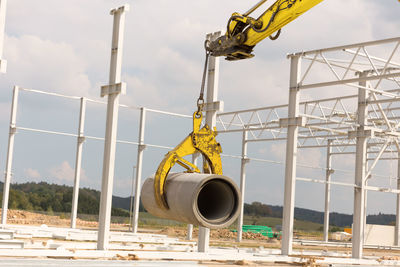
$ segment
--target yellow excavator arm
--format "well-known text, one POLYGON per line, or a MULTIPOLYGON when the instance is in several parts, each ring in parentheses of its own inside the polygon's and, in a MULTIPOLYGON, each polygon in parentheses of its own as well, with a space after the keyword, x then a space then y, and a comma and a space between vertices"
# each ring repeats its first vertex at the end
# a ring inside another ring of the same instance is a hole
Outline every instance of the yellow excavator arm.
POLYGON ((215 41, 206 43, 206 48, 212 56, 225 56, 227 60, 236 60, 249 58, 254 56, 251 52, 256 44, 268 37, 274 40, 279 36, 281 28, 324 0, 278 0, 273 4, 257 19, 250 17, 250 15, 268 0, 262 0, 244 14, 237 13, 233 13, 228 22, 226 34, 215 41), (271 35, 276 32, 275 36, 271 35))

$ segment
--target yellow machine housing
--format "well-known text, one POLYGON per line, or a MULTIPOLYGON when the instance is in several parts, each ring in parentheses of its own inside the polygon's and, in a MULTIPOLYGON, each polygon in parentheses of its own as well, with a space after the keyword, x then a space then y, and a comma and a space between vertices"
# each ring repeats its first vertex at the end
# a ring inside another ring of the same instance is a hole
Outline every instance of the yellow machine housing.
POLYGON ((269 37, 274 40, 279 36, 281 28, 324 0, 279 0, 272 4, 257 20, 248 16, 268 0, 262 0, 251 9, 244 14, 237 13, 233 13, 228 22, 226 34, 215 41, 206 44, 206 49, 210 52, 212 56, 226 56, 226 60, 238 60, 253 57, 252 51, 255 45, 267 37, 269 37), (271 36, 274 32, 278 32, 275 37, 271 36))

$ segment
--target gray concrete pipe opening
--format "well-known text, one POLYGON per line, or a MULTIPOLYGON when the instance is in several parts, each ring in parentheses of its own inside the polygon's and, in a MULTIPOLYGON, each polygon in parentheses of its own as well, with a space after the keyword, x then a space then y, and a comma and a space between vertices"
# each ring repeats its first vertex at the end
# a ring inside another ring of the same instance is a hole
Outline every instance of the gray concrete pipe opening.
POLYGON ((236 219, 239 213, 239 204, 240 196, 238 188, 231 178, 225 176, 210 174, 186 173, 172 173, 168 175, 166 182, 166 192, 167 200, 170 210, 163 210, 158 207, 155 201, 154 194, 154 177, 150 177, 146 179, 142 187, 141 198, 145 209, 150 213, 155 216, 209 228, 222 228, 231 225, 236 219))

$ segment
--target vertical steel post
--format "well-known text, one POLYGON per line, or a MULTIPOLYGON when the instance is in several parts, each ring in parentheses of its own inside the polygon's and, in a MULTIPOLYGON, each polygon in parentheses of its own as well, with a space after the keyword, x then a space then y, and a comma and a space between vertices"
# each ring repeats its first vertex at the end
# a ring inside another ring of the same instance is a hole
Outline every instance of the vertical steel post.
POLYGON ((295 187, 296 181, 297 146, 298 138, 298 129, 297 120, 299 113, 299 103, 300 93, 298 88, 298 84, 300 80, 301 68, 301 58, 298 56, 291 56, 290 83, 289 99, 288 112, 287 140, 286 149, 285 174, 284 196, 283 217, 282 230, 283 228, 281 254, 284 255, 288 255, 292 253, 293 226, 294 222, 295 187))
POLYGON ((138 146, 137 157, 137 162, 135 186, 134 209, 133 218, 133 224, 132 229, 133 233, 137 233, 138 226, 139 212, 140 196, 142 169, 143 155, 145 147, 146 147, 144 143, 145 127, 146 121, 145 123, 146 115, 146 110, 143 106, 141 109, 140 123, 139 134, 138 146))
POLYGON ((331 186, 330 185, 331 175, 333 172, 331 165, 332 159, 331 161, 332 146, 331 148, 332 141, 330 138, 327 143, 327 151, 326 170, 326 174, 325 195, 325 200, 324 221, 324 241, 328 243, 329 233, 329 226, 330 200, 330 190, 331 186))
MULTIPOLYGON (((368 201, 367 203, 368 197, 368 190, 364 190, 364 208, 363 227, 363 232, 364 230, 363 239, 363 244, 365 243, 367 236, 366 237, 367 231, 367 209, 368 201)), ((365 177, 365 187, 369 186, 368 185, 368 181, 372 174, 371 174, 367 177, 365 177)), ((365 173, 368 173, 368 160, 366 160, 365 167, 365 173)), ((366 159, 368 154, 366 150, 366 157, 365 155, 366 159)), ((368 146, 367 149, 368 151, 368 146)))
POLYGON ((120 92, 124 94, 125 86, 121 81, 122 52, 123 44, 123 35, 125 19, 125 11, 129 11, 129 6, 127 5, 111 10, 110 14, 114 16, 113 23, 112 45, 111 52, 110 68, 109 85, 101 88, 102 90, 101 95, 103 96, 108 95, 106 127, 103 165, 102 184, 101 191, 99 217, 99 226, 97 246, 97 250, 106 250, 108 246, 111 216, 112 194, 114 174, 117 130, 119 99, 120 92))
POLYGON ((240 190, 241 196, 240 201, 239 214, 237 228, 237 242, 241 242, 242 240, 242 229, 243 225, 244 209, 245 188, 246 178, 246 173, 245 169, 247 164, 249 160, 247 157, 247 141, 248 131, 244 130, 242 134, 242 155, 241 162, 240 183, 240 190))
POLYGON ((83 148, 83 144, 85 140, 84 133, 85 116, 86 110, 86 99, 82 97, 80 105, 80 112, 79 123, 77 143, 76 157, 75 170, 74 183, 72 203, 71 214, 71 228, 76 228, 76 223, 78 206, 79 192, 81 172, 82 152, 83 148))
MULTIPOLYGON (((358 91, 358 116, 357 121, 359 125, 357 129, 356 146, 355 178, 355 182, 354 195, 353 228, 352 233, 352 257, 358 259, 362 258, 363 252, 364 230, 365 194, 366 155, 367 147, 367 138, 365 126, 367 125, 368 106, 367 101, 369 92, 364 89, 367 85, 367 81, 361 81, 359 90, 358 91)), ((366 76, 368 72, 362 72, 359 77, 366 76)))
MULTIPOLYGON (((219 72, 219 57, 210 56, 208 64, 207 94, 206 103, 211 104, 217 101, 218 94, 219 72)), ((198 252, 207 252, 209 247, 209 239, 210 229, 202 227, 199 227, 198 248, 198 252)), ((216 125, 216 118, 217 110, 206 110, 206 118, 205 122, 213 129, 216 125)), ((221 32, 216 32, 208 35, 206 37, 208 40, 213 41, 217 39, 221 34, 221 32)))
MULTIPOLYGON (((187 227, 187 235, 186 239, 188 240, 192 240, 193 236, 193 224, 188 224, 187 227)), ((192 155, 192 163, 195 165, 197 165, 198 157, 199 157, 199 153, 196 153, 192 155)))
POLYGON ((135 186, 136 166, 133 166, 132 176, 131 189, 130 200, 129 217, 129 226, 128 231, 133 231, 133 215, 134 209, 133 211, 134 201, 134 196, 135 186))
POLYGON ((7 66, 7 61, 3 59, 2 60, 4 43, 5 28, 6 8, 7 4, 7 0, 0 0, 0 72, 5 74, 7 66))
MULTIPOLYGON (((398 192, 396 195, 396 215, 395 234, 395 241, 394 245, 396 246, 400 246, 400 195, 398 192)), ((397 189, 400 190, 400 152, 398 152, 398 161, 397 180, 397 189)))
POLYGON ((3 187, 3 192, 1 220, 1 225, 6 225, 7 221, 7 216, 9 197, 10 185, 12 173, 12 167, 14 147, 14 143, 16 131, 16 122, 17 110, 19 90, 19 86, 14 86, 10 120, 9 137, 8 144, 7 157, 6 164, 5 179, 3 187))
POLYGON ((188 224, 187 227, 187 233, 186 240, 192 240, 193 236, 193 224, 188 224))

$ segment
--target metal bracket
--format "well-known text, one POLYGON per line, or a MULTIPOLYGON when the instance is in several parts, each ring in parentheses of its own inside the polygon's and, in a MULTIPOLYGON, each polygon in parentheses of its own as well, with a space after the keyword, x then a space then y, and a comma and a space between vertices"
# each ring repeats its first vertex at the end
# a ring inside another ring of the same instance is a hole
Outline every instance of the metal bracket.
POLYGON ((328 169, 326 170, 327 174, 332 175, 330 174, 334 174, 335 170, 333 169, 328 169))
POLYGON ((248 157, 244 157, 243 159, 242 157, 242 163, 246 164, 250 162, 250 159, 248 157))
POLYGON ((294 90, 299 91, 300 89, 301 84, 300 83, 295 86, 289 88, 290 90, 294 90))
POLYGON ((129 4, 126 4, 120 7, 116 8, 115 8, 110 11, 110 15, 114 15, 115 13, 120 12, 129 11, 130 7, 129 4))
POLYGON ((124 94, 122 95, 126 94, 126 83, 122 82, 120 83, 114 84, 101 86, 101 97, 103 97, 107 95, 119 93, 124 94))
POLYGON ((203 108, 203 111, 212 111, 223 112, 224 108, 224 102, 222 101, 215 101, 217 102, 205 103, 205 104, 203 108))
POLYGON ((348 138, 351 139, 360 137, 363 138, 370 138, 375 137, 375 129, 364 129, 366 130, 362 130, 350 131, 348 133, 348 138))
POLYGON ((14 126, 10 126, 9 131, 10 134, 16 134, 17 132, 17 128, 14 126))
POLYGON ((142 151, 146 149, 147 145, 143 144, 139 144, 138 147, 140 151, 142 151))
POLYGON ((306 124, 306 117, 298 116, 300 117, 292 118, 282 118, 279 120, 279 124, 282 128, 290 126, 297 126, 304 127, 306 124))
POLYGON ((86 137, 84 136, 78 136, 78 143, 82 143, 85 142, 86 137))

